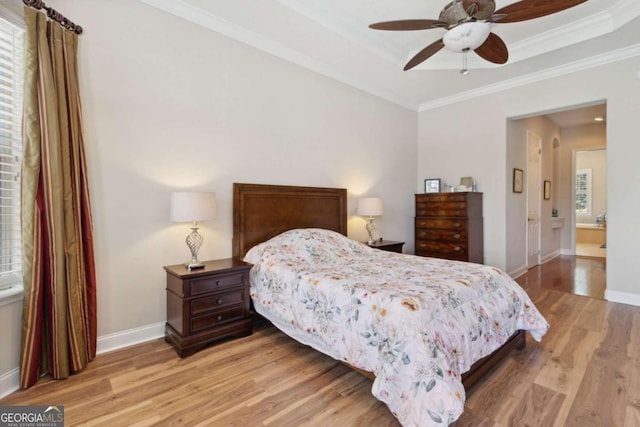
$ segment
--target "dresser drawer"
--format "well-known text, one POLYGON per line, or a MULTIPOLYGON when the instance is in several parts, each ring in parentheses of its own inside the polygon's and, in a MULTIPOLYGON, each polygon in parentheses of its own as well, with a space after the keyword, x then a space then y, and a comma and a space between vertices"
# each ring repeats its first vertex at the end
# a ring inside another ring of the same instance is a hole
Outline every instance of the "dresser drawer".
POLYGON ((467 231, 467 221, 463 219, 458 220, 456 219, 430 219, 416 218, 415 223, 416 229, 427 229, 448 230, 467 231))
POLYGON ((210 296, 195 299, 191 301, 191 314, 195 316, 210 311, 219 309, 231 305, 242 303, 243 301, 244 288, 238 288, 233 291, 221 293, 210 296))
POLYGON ((424 229, 420 228, 416 230, 416 239, 423 240, 435 240, 447 242, 467 242, 467 230, 459 230, 457 231, 453 230, 431 229, 424 229))
POLYGON ((460 194, 452 193, 441 193, 437 194, 422 194, 416 195, 416 202, 466 202, 467 198, 466 193, 458 193, 460 194))
POLYGON ((443 202, 441 203, 417 203, 416 210, 416 216, 426 216, 449 217, 467 217, 467 206, 466 202, 443 202))
POLYGON ((210 277, 191 279, 191 295, 194 296, 234 286, 242 286, 243 282, 243 273, 231 273, 233 274, 222 275, 218 275, 210 277))
POLYGON ((243 305, 238 305, 225 309, 215 310, 203 315, 191 318, 191 332, 194 333, 200 330, 206 329, 210 329, 218 325, 228 322, 243 319, 245 312, 243 305))
POLYGON ((430 251, 426 250, 416 250, 416 255, 426 257, 446 259, 460 261, 465 261, 465 262, 469 261, 467 255, 463 254, 451 254, 435 252, 430 251))
POLYGON ((416 240, 416 251, 426 251, 432 253, 436 253, 449 256, 449 255, 458 256, 467 256, 467 242, 449 243, 437 241, 425 240, 416 240))

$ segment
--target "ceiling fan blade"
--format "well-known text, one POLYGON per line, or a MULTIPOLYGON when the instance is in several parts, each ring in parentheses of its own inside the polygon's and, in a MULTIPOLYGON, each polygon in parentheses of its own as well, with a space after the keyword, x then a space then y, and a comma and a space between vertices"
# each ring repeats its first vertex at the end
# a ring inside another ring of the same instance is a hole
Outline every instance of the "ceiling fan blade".
POLYGON ((420 64, 443 48, 444 44, 442 39, 441 39, 429 45, 416 54, 404 67, 404 72, 420 64))
POLYGON ((502 8, 496 11, 495 14, 503 14, 508 15, 500 20, 500 23, 509 23, 525 21, 541 17, 562 11, 578 5, 588 0, 522 0, 502 8))
POLYGON ((379 30, 400 31, 422 30, 436 28, 447 28, 448 24, 442 21, 430 19, 416 19, 414 20, 404 20, 380 22, 369 25, 370 28, 379 30))
POLYGON ((498 64, 503 64, 507 62, 509 54, 505 43, 501 38, 493 33, 490 33, 486 41, 479 47, 475 49, 475 52, 484 59, 490 62, 498 64))

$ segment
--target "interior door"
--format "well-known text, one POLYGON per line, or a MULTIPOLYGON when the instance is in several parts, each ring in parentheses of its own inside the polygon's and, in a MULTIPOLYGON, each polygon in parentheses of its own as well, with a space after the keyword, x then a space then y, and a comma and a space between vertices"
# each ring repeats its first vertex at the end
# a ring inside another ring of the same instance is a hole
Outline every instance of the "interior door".
POLYGON ((541 172, 541 138, 527 130, 528 159, 527 176, 527 211, 528 215, 527 220, 527 268, 531 268, 539 264, 540 260, 540 216, 541 182, 540 178, 541 172))

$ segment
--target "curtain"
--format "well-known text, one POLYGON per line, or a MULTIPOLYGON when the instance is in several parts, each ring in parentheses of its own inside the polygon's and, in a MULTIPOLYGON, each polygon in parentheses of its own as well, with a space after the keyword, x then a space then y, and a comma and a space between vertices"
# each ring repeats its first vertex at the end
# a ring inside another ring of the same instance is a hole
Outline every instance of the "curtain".
POLYGON ((23 273, 24 297, 20 370, 20 387, 27 388, 34 384, 42 374, 49 373, 53 378, 62 379, 83 368, 95 357, 97 328, 96 303, 96 287, 92 229, 76 59, 78 35, 47 19, 45 15, 25 6, 25 77, 23 123, 22 214, 23 273))

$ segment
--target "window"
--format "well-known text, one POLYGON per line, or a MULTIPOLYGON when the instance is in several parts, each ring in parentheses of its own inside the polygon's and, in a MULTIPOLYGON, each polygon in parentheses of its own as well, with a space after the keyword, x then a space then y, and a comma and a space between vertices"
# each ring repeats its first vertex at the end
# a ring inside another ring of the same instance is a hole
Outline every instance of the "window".
POLYGON ((578 169, 576 172, 576 180, 575 203, 576 215, 580 215, 587 216, 591 215, 592 207, 591 209, 592 195, 592 169, 578 169))
POLYGON ((22 123, 23 69, 23 31, 0 17, 0 291, 20 281, 21 269, 20 186, 20 175, 22 155, 22 123))

